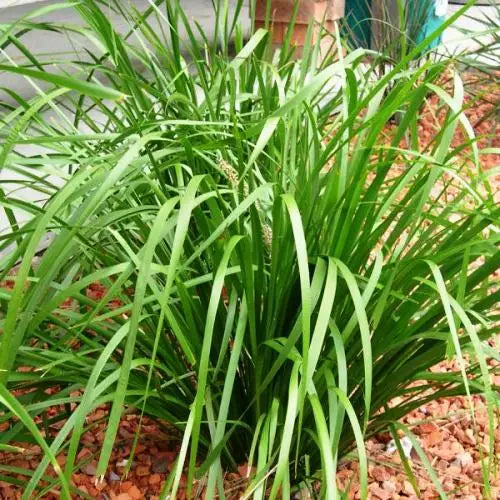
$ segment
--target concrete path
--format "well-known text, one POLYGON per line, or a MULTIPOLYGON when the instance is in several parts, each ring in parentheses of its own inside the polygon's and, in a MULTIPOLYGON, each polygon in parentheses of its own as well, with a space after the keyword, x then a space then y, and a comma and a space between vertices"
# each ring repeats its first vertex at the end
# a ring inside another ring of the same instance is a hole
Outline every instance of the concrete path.
MULTIPOLYGON (((85 38, 76 36, 71 38, 48 31, 37 31, 25 34, 22 38, 23 43, 37 54, 42 60, 56 56, 62 59, 74 57, 75 49, 83 55, 85 49, 96 50, 85 38)), ((182 5, 190 18, 200 24, 209 40, 214 37, 214 18, 212 0, 181 0, 182 5)), ((0 23, 8 23, 16 20, 36 9, 43 8, 55 3, 51 0, 44 1, 22 0, 0 0, 0 23), (18 6, 5 7, 5 5, 16 5, 18 6)), ((82 20, 73 9, 61 9, 37 19, 59 24, 82 25, 82 20)), ((5 86, 13 89, 25 98, 33 94, 33 89, 25 78, 9 75, 7 81, 5 75, 0 74, 0 87, 5 86)), ((120 17, 108 9, 109 17, 117 31, 125 34, 131 27, 120 17)), ((146 10, 150 4, 147 0, 124 0, 123 4, 132 4, 140 11, 146 10)), ((242 10, 241 20, 244 30, 249 31, 248 0, 242 10)), ((7 53, 10 57, 19 58, 20 54, 17 50, 10 49, 7 53)), ((152 15, 150 24, 159 26, 152 15)), ((0 89, 0 100, 7 99, 0 89)), ((0 53, 0 62, 4 59, 3 54, 0 53)), ((163 27, 167 26, 166 22, 162 21, 163 27)), ((185 32, 183 36, 187 39, 185 32)))

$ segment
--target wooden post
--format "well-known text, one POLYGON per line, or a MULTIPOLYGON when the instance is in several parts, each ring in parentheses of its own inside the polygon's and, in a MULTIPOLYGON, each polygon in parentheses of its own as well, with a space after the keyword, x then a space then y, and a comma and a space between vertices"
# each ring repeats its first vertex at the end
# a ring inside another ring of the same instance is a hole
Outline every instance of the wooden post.
MULTIPOLYGON (((297 47, 299 55, 304 47, 309 22, 312 20, 316 23, 313 33, 313 41, 316 41, 318 36, 320 36, 320 23, 329 31, 334 31, 334 22, 344 16, 344 0, 299 0, 298 12, 295 21, 295 25, 292 34, 291 43, 297 47)), ((272 33, 272 38, 274 46, 279 46, 283 41, 292 16, 295 0, 269 0, 271 4, 270 13, 270 23, 269 27, 272 33)), ((267 0, 257 0, 255 14, 256 28, 265 27, 267 0)))

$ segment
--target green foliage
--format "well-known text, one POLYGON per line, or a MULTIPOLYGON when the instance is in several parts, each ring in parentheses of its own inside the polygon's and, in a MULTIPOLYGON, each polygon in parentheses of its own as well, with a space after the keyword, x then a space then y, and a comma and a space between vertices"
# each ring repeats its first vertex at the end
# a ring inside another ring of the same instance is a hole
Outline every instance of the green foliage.
POLYGON ((228 2, 219 2, 217 44, 201 40, 177 2, 155 2, 144 14, 111 2, 131 31, 118 36, 104 12, 107 2, 87 1, 65 5, 78 11, 85 24, 80 29, 26 20, 4 29, 4 49, 21 45, 24 32, 52 29, 91 45, 86 62, 39 58, 32 51, 25 67, 4 61, 0 67, 54 84, 27 101, 10 90, 16 104, 2 103, 0 168, 3 176, 0 202, 12 226, 1 238, 0 279, 14 279, 13 289, 2 289, 1 401, 5 408, 0 423, 16 415, 21 419, 0 437, 3 444, 43 439, 33 422, 51 407, 67 405, 55 420, 63 422, 55 437, 47 440, 47 455, 25 486, 24 498, 31 498, 52 458, 63 451, 68 457, 60 480, 67 493, 87 415, 100 404, 111 405, 106 434, 99 457, 97 476, 105 473, 123 411, 128 407, 176 426, 183 435, 178 461, 164 493, 174 498, 186 466, 189 481, 206 476, 207 498, 223 493, 223 471, 249 461, 257 468, 246 493, 255 498, 286 496, 304 481, 322 480, 322 495, 334 499, 338 493, 332 479, 339 459, 356 449, 360 460, 362 491, 366 493, 366 455, 362 441, 434 397, 482 392, 489 403, 491 427, 496 398, 487 367, 498 295, 491 277, 498 266, 498 212, 485 172, 481 171, 475 137, 462 110, 463 86, 457 73, 451 90, 439 87, 439 75, 451 65, 445 60, 408 70, 405 65, 430 41, 426 39, 379 81, 362 49, 316 63, 319 45, 311 45, 297 62, 288 43, 272 61, 265 31, 258 31, 247 42, 228 12, 228 2), (437 93, 446 112, 444 124, 426 151, 419 149, 416 133, 419 110, 431 93, 437 93), (458 373, 435 374, 428 369, 454 352, 461 368, 458 373), (458 126, 467 131, 470 153, 450 143, 458 126), (10 184, 37 190, 44 202, 25 201, 10 184), (106 289, 101 300, 86 295, 87 287, 100 282, 106 289), (387 142, 383 137, 395 113, 402 116, 387 142), (53 237, 47 249, 40 253, 41 240, 49 233, 53 237), (155 17, 169 27, 169 34, 153 27, 155 17), (229 40, 233 40, 236 56, 229 58, 229 40), (47 110, 55 114, 55 121, 44 118, 47 110), (44 392, 58 386, 56 395, 44 392))

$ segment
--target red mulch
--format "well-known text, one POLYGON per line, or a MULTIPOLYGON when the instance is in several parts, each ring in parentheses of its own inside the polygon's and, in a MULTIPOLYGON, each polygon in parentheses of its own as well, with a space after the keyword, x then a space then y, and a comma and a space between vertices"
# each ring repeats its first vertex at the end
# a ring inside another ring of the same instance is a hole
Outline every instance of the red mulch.
MULTIPOLYGON (((443 398, 429 403, 412 412, 401 420, 410 428, 425 452, 448 497, 454 499, 481 499, 486 498, 483 490, 482 459, 486 465, 490 447, 489 424, 485 403, 481 396, 472 396, 474 409, 472 413, 468 397, 443 398)), ((366 444, 369 461, 369 490, 372 498, 383 500, 406 498, 417 499, 417 494, 406 474, 399 454, 388 446, 391 436, 387 433, 368 440, 366 444)), ((416 451, 412 449, 408 460, 417 482, 421 498, 428 499, 440 498, 438 493, 416 451)), ((340 487, 347 490, 349 499, 359 498, 358 465, 357 461, 349 461, 340 465, 337 478, 340 487)), ((492 498, 500 498, 500 470, 498 460, 500 456, 500 429, 496 421, 494 452, 496 463, 492 464, 490 480, 492 498)), ((434 369, 438 371, 448 371, 452 364, 444 361, 434 369)), ((500 384, 500 376, 497 375, 493 381, 496 385, 500 384)), ((398 436, 403 439, 402 433, 398 436)))
MULTIPOLYGON (((77 461, 82 464, 78 472, 73 474, 72 484, 91 498, 103 500, 115 500, 157 499, 168 474, 172 469, 179 446, 179 437, 176 432, 146 417, 142 421, 140 436, 129 474, 125 476, 125 470, 139 423, 139 415, 132 413, 123 417, 107 474, 101 482, 96 482, 95 473, 100 446, 104 436, 107 407, 100 407, 86 421, 96 425, 84 435, 77 461)), ((490 447, 487 416, 483 399, 473 395, 474 413, 467 398, 459 397, 437 400, 417 409, 403 419, 418 439, 449 497, 471 500, 484 498, 481 456, 486 456, 490 447)), ((405 472, 398 453, 388 449, 390 434, 382 434, 368 440, 366 444, 369 458, 369 498, 384 500, 395 499, 417 499, 417 495, 405 472)), ((483 100, 475 103, 469 95, 465 101, 471 105, 466 113, 480 139, 478 143, 481 148, 500 147, 500 137, 495 116, 499 95, 498 90, 481 84, 474 87, 475 91, 483 94, 483 100)), ((445 111, 436 111, 438 98, 432 96, 419 126, 421 145, 425 148, 438 129, 445 111)), ((0 452, 0 464, 30 470, 35 470, 42 455, 39 446, 30 446, 21 454, 0 452)), ((341 462, 337 476, 338 486, 348 492, 348 498, 359 498, 358 463, 353 460, 341 462)), ((415 450, 411 451, 409 462, 417 481, 422 498, 429 499, 439 498, 436 490, 415 450)), ((497 422, 494 447, 496 462, 491 468, 493 472, 490 483, 492 498, 500 498, 500 429, 497 422)), ((226 474, 228 498, 238 499, 246 484, 246 467, 241 466, 239 472, 226 474)), ((0 500, 20 499, 23 489, 0 480, 0 500)), ((486 170, 500 165, 500 154, 489 153, 481 156, 481 166, 486 170)), ((95 299, 102 295, 104 288, 97 284, 89 287, 88 294, 95 299)), ((491 178, 495 196, 499 196, 500 174, 491 178)), ((452 362, 443 362, 434 370, 445 371, 454 368, 452 362)), ((185 498, 186 477, 182 477, 178 499, 185 498)), ((460 129, 454 140, 454 146, 458 146, 466 138, 460 129)), ((58 492, 46 494, 45 499, 59 499, 58 492)), ((7 430, 10 422, 0 423, 0 432, 7 430)), ((56 477, 51 465, 46 472, 47 476, 56 477)), ((60 455, 57 462, 63 467, 66 456, 60 455)), ((10 474, 13 478, 26 479, 22 474, 10 474)), ((491 382, 500 386, 500 375, 491 382)), ((194 487, 200 498, 204 495, 194 487)))

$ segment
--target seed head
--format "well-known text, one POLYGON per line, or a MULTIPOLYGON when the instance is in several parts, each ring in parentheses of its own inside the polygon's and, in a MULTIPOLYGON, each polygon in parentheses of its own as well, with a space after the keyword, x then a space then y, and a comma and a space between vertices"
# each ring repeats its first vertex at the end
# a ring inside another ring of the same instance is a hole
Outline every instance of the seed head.
POLYGON ((219 164, 220 169, 225 173, 229 181, 233 188, 237 187, 237 186, 239 182, 239 176, 237 171, 230 164, 223 160, 221 160, 219 164))
POLYGON ((264 224, 262 227, 263 239, 264 243, 267 248, 270 248, 272 244, 272 239, 273 235, 271 227, 267 224, 264 224))

